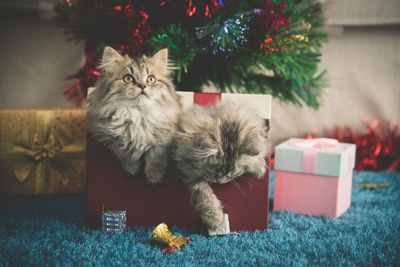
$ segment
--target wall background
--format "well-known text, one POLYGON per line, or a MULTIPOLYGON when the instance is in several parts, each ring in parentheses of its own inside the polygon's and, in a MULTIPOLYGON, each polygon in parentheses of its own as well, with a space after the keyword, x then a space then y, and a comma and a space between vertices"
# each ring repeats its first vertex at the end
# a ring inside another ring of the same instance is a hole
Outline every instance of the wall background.
MULTIPOLYGON (((362 119, 385 121, 400 121, 400 20, 400 1, 394 0, 377 1, 369 0, 332 0, 326 1, 328 42, 323 48, 320 69, 328 69, 329 86, 324 93, 320 109, 316 111, 307 107, 300 107, 273 99, 271 140, 274 145, 289 137, 304 135, 316 131, 330 130, 335 126, 350 126, 357 131, 364 130, 362 119)), ((72 81, 66 81, 66 76, 75 73, 84 62, 83 43, 68 42, 67 37, 61 29, 57 28, 51 18, 53 0, 39 1, 20 0, 16 1, 6 0, 0 3, 0 60, 0 108, 23 107, 63 107, 71 105, 61 93, 72 81)))

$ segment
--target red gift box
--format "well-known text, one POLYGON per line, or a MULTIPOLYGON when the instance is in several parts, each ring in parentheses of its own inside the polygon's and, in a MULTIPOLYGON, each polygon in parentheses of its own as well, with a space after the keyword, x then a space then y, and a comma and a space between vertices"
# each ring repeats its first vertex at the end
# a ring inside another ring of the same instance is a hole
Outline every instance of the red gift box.
MULTIPOLYGON (((103 207, 107 210, 127 210, 127 226, 149 226, 153 227, 164 221, 169 227, 174 225, 184 229, 191 229, 195 231, 201 231, 203 227, 199 216, 192 206, 190 194, 177 177, 177 173, 171 166, 165 176, 162 184, 154 186, 148 183, 143 172, 133 177, 125 173, 120 166, 119 160, 101 145, 89 139, 87 150, 87 193, 86 222, 90 227, 99 228, 101 221, 101 214, 103 207)), ((266 229, 268 224, 269 200, 269 170, 263 179, 252 178, 239 178, 227 184, 214 184, 210 186, 224 207, 224 212, 229 215, 230 231, 253 231, 266 229)), ((183 93, 183 99, 184 105, 193 98, 192 102, 203 105, 212 104, 218 99, 230 98, 224 94, 183 93)), ((270 101, 264 105, 270 106, 270 101)))

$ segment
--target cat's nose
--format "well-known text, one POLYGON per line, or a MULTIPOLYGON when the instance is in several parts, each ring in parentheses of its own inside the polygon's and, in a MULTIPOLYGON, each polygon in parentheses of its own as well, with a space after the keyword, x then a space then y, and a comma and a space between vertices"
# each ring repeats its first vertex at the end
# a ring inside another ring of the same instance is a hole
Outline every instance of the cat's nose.
POLYGON ((137 83, 137 86, 142 89, 143 89, 147 86, 146 85, 141 83, 137 83))

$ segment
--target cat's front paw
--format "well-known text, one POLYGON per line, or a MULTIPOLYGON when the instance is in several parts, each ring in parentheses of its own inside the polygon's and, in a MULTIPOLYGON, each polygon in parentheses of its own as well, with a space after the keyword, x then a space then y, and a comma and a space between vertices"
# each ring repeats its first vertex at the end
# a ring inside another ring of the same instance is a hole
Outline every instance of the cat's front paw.
POLYGON ((224 220, 223 211, 219 209, 218 210, 210 211, 208 211, 200 215, 201 218, 204 224, 208 225, 207 226, 210 230, 214 230, 223 223, 224 220))
POLYGON ((164 174, 164 172, 157 169, 147 167, 145 168, 145 172, 147 179, 147 181, 151 183, 152 184, 158 184, 162 183, 163 178, 164 174))
POLYGON ((262 178, 263 178, 267 170, 266 166, 262 166, 264 167, 260 167, 256 173, 255 175, 256 177, 261 179, 262 178))
POLYGON ((127 161, 125 162, 121 162, 121 166, 124 171, 129 174, 133 176, 139 171, 140 167, 140 163, 139 161, 133 162, 127 161))
POLYGON ((249 166, 248 173, 249 173, 254 176, 258 178, 263 178, 267 170, 267 166, 264 160, 261 161, 263 162, 259 162, 259 164, 254 165, 250 167, 249 166))

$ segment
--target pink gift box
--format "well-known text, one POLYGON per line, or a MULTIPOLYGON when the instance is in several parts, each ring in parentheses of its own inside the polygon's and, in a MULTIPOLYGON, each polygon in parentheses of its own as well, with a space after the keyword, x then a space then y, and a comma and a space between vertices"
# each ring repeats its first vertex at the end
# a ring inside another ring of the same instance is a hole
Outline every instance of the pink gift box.
POLYGON ((318 138, 320 139, 290 139, 275 148, 275 178, 273 211, 285 210, 301 214, 332 217, 337 218, 342 214, 350 207, 351 199, 352 177, 355 160, 355 144, 350 144, 340 143, 333 139, 318 138))

